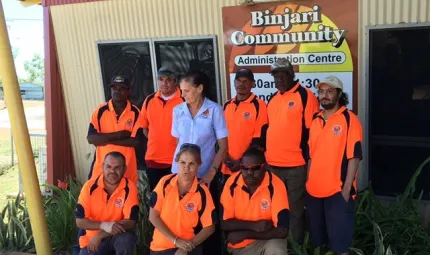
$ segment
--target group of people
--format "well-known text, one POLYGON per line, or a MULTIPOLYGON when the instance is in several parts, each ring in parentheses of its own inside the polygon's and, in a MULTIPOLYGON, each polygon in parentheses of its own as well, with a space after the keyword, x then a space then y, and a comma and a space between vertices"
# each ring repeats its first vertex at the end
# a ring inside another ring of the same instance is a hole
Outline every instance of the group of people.
POLYGON ((138 220, 139 205, 137 188, 138 178, 135 149, 147 136, 146 173, 152 193, 149 202, 149 220, 155 228, 149 250, 155 255, 181 255, 220 254, 225 239, 228 252, 233 255, 262 254, 268 255, 287 254, 287 237, 289 232, 297 243, 303 243, 305 231, 309 231, 313 245, 326 247, 338 254, 348 254, 354 233, 354 200, 357 193, 356 180, 359 162, 362 158, 362 128, 355 114, 347 109, 348 96, 343 90, 343 82, 331 75, 316 85, 318 98, 296 80, 292 64, 286 58, 280 58, 270 68, 278 91, 267 104, 251 92, 255 84, 254 75, 250 69, 238 69, 234 82, 236 96, 222 106, 208 99, 209 79, 206 74, 196 71, 185 73, 179 80, 174 70, 162 66, 157 74, 158 91, 146 98, 140 110, 128 100, 130 81, 124 76, 114 76, 110 84, 112 99, 98 107, 92 115, 87 138, 88 142, 96 146, 95 158, 87 181, 82 188, 76 211, 76 222, 80 232, 79 238, 80 254, 133 254, 137 238, 133 230, 138 220))

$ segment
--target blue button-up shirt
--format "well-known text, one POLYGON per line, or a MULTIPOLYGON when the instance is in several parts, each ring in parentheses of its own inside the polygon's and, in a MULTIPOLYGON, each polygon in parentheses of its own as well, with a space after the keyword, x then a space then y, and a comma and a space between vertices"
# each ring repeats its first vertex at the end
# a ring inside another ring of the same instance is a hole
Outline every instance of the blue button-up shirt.
MULTIPOLYGON (((191 143, 200 146, 201 150, 202 164, 198 171, 197 177, 200 178, 206 174, 210 168, 216 153, 215 151, 215 147, 217 140, 228 137, 228 132, 224 116, 222 107, 218 104, 206 98, 198 113, 193 119, 189 110, 185 102, 176 106, 173 110, 172 130, 171 135, 179 139, 174 155, 178 153, 181 145, 185 143, 191 143)), ((175 161, 175 156, 174 157, 172 167, 172 173, 178 173, 178 167, 175 161)))

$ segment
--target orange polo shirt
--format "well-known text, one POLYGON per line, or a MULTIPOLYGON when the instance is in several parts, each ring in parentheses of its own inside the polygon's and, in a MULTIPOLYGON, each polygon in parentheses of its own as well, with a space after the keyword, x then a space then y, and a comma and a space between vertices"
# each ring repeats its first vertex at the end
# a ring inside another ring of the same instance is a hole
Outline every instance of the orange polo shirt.
POLYGON ((185 101, 181 96, 181 91, 177 88, 174 96, 166 102, 159 91, 147 97, 144 102, 141 110, 140 123, 143 129, 149 129, 147 148, 145 159, 148 167, 163 168, 171 166, 173 160, 173 156, 177 145, 176 140, 171 134, 173 108, 185 101))
MULTIPOLYGON (((309 143, 311 162, 308 180, 306 184, 306 188, 309 194, 315 197, 328 197, 341 191, 347 174, 348 160, 354 158, 362 159, 362 127, 356 115, 342 106, 337 112, 328 118, 328 120, 324 120, 324 111, 316 114, 311 126, 309 143)), ((357 191, 356 188, 356 181, 354 181, 351 191, 351 195, 355 195, 357 191)))
MULTIPOLYGON (((289 206, 286 188, 283 182, 275 175, 268 171, 265 174, 265 176, 261 184, 251 197, 240 171, 235 173, 227 180, 222 193, 220 201, 221 202, 222 220, 236 219, 246 221, 272 220, 275 227, 289 228, 289 206)), ((256 240, 247 239, 239 243, 234 245, 230 243, 227 246, 235 249, 245 247, 256 240)))
MULTIPOLYGON (((110 133, 125 130, 132 132, 131 138, 136 136, 140 128, 137 122, 139 115, 139 109, 134 105, 128 101, 127 105, 121 116, 117 119, 115 111, 111 99, 109 102, 102 104, 93 112, 88 132, 88 136, 95 133, 110 133)), ((124 176, 133 182, 137 184, 138 182, 137 163, 136 159, 135 148, 110 144, 101 146, 97 146, 94 161, 93 160, 91 179, 97 178, 103 171, 103 162, 106 154, 110 152, 115 151, 122 153, 125 156, 127 169, 124 176)))
MULTIPOLYGON (((84 218, 92 221, 103 222, 118 222, 124 220, 132 220, 137 221, 139 211, 138 192, 136 186, 127 179, 123 177, 117 189, 110 195, 105 191, 104 178, 102 174, 95 179, 87 181, 83 186, 80 193, 75 214, 76 218, 84 218)), ((79 238, 79 242, 80 248, 85 248, 89 243, 92 237, 96 235, 101 230, 84 230, 83 234, 79 238)))
POLYGON ((295 167, 305 165, 305 161, 307 157, 307 148, 308 134, 312 119, 313 114, 319 110, 319 103, 312 91, 303 87, 298 83, 291 89, 282 94, 278 92, 272 97, 267 106, 269 123, 266 138, 266 158, 269 165, 280 167, 295 167), (306 108, 302 102, 302 98, 306 98, 306 108))
MULTIPOLYGON (((213 201, 208 188, 204 185, 199 185, 196 177, 189 192, 181 198, 179 197, 178 184, 178 177, 175 173, 162 178, 152 193, 150 200, 150 206, 160 213, 160 218, 164 223, 172 232, 176 236, 185 240, 190 240, 204 228, 215 224, 216 218, 216 213, 213 201)), ((153 240, 150 245, 151 251, 162 251, 175 248, 175 246, 171 240, 166 237, 156 228, 153 235, 153 240)))
MULTIPOLYGON (((236 97, 226 102, 224 106, 224 114, 226 121, 229 135, 228 140, 228 153, 233 160, 237 160, 241 158, 244 152, 249 148, 252 143, 261 144, 261 131, 263 126, 267 124, 267 108, 265 102, 260 99, 254 94, 252 93, 250 97, 243 101, 238 101, 236 97)), ((231 174, 231 170, 223 163, 222 169, 222 173, 227 174, 231 174)))

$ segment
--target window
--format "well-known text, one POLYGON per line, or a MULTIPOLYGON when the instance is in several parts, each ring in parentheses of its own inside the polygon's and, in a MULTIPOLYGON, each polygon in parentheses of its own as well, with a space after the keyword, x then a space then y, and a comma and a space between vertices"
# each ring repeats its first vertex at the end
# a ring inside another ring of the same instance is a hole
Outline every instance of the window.
MULTIPOLYGON (((371 182, 376 194, 390 196, 402 193, 415 171, 423 161, 430 156, 430 77, 428 73, 430 66, 430 26, 422 26, 398 25, 396 26, 372 28, 369 31, 369 107, 369 163, 371 182)), ((430 187, 426 184, 430 177, 430 166, 426 165, 417 181, 416 188, 418 192, 424 189, 424 199, 430 199, 430 187)))
POLYGON ((206 38, 202 39, 192 38, 190 39, 184 39, 172 40, 166 39, 154 41, 154 47, 157 66, 157 70, 161 68, 164 65, 172 66, 180 76, 189 71, 201 71, 205 73, 209 76, 211 84, 210 95, 207 95, 210 99, 216 102, 220 102, 218 83, 218 75, 215 46, 216 46, 214 38, 206 38))
MULTIPOLYGON (((111 98, 109 84, 112 76, 119 75, 124 75, 130 79, 132 86, 130 101, 141 108, 145 98, 156 91, 157 85, 156 73, 163 65, 168 64, 172 66, 179 75, 183 75, 186 71, 193 70, 199 70, 206 73, 210 77, 211 85, 211 94, 209 98, 216 102, 221 103, 217 52, 216 38, 213 36, 207 36, 203 37, 183 38, 148 39, 137 41, 114 41, 98 42, 98 49, 103 90, 106 102, 111 98)), ((136 154, 138 162, 138 169, 143 169, 146 167, 144 159, 146 148, 146 141, 144 141, 142 147, 136 149, 136 154)))
POLYGON ((106 101, 107 101, 111 98, 109 86, 108 86, 112 77, 116 75, 123 75, 129 78, 132 85, 130 100, 132 102, 140 108, 142 105, 145 98, 149 95, 154 92, 154 82, 151 57, 150 48, 150 44, 147 40, 140 42, 131 42, 99 43, 98 46, 103 85, 106 101))

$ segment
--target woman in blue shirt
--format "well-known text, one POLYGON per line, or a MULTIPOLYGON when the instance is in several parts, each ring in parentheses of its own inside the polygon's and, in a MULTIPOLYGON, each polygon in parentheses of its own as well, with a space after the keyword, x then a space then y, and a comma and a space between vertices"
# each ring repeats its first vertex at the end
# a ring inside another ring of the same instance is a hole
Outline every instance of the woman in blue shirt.
MULTIPOLYGON (((216 103, 207 98, 208 92, 210 89, 209 85, 210 81, 208 76, 204 73, 197 71, 185 73, 180 82, 180 88, 185 102, 176 106, 173 111, 172 134, 178 140, 175 156, 181 145, 187 143, 196 144, 201 147, 202 159, 202 164, 199 169, 197 175, 201 183, 205 183, 209 185, 215 176, 223 161, 227 152, 227 139, 228 133, 222 107, 216 103), (215 153, 215 146, 217 142, 219 149, 215 153)), ((172 173, 178 173, 178 168, 176 162, 172 162, 172 173)))

